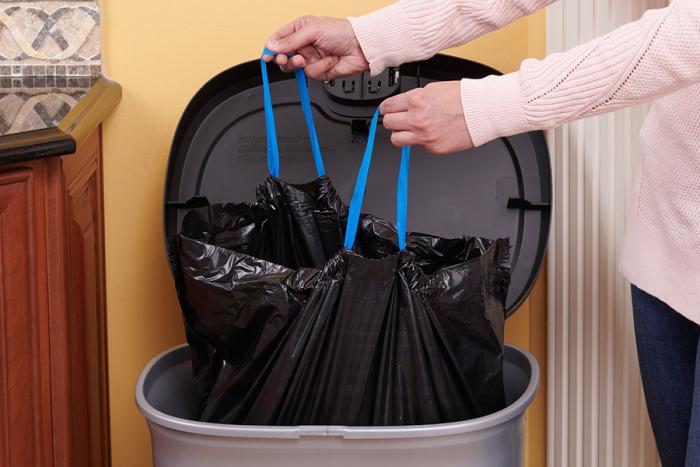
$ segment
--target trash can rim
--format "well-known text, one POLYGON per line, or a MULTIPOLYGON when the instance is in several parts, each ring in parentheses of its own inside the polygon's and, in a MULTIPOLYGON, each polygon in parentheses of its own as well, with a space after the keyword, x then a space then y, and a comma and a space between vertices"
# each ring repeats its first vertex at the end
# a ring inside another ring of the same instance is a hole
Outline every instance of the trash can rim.
POLYGON ((522 415, 534 399, 539 381, 539 367, 535 358, 530 353, 515 345, 505 344, 506 351, 514 351, 527 360, 530 367, 530 377, 527 388, 519 398, 504 409, 487 416, 465 421, 427 425, 369 427, 353 426, 276 426, 230 425, 189 420, 169 415, 155 408, 147 401, 145 393, 146 380, 152 369, 160 360, 170 355, 181 353, 187 348, 188 344, 183 344, 164 351, 153 358, 142 371, 138 378, 135 390, 135 401, 139 410, 149 422, 177 431, 201 435, 217 436, 235 438, 292 439, 311 436, 322 437, 340 437, 346 439, 381 439, 424 438, 455 435, 486 430, 506 423, 522 415))

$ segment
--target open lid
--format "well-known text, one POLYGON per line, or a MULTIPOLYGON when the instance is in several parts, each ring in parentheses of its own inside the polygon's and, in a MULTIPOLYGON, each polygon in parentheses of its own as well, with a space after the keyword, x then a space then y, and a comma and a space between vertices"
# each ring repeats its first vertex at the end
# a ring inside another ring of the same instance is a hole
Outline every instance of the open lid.
MULTIPOLYGON (((433 156, 419 146, 412 149, 407 226, 409 231, 423 232, 445 237, 478 236, 490 238, 507 237, 511 241, 512 279, 506 304, 508 315, 512 314, 527 296, 535 281, 544 257, 550 222, 551 178, 549 157, 544 135, 539 131, 496 140, 477 148, 448 156, 433 156)), ((259 59, 226 70, 204 85, 191 101, 180 120, 171 149, 165 184, 164 217, 166 238, 179 231, 186 203, 196 197, 206 197, 210 202, 255 201, 255 187, 268 175, 263 103, 259 59)), ((368 126, 377 105, 386 97, 437 81, 484 77, 498 72, 482 64, 438 54, 431 59, 386 70, 375 78, 366 74, 326 82, 312 80, 308 82, 315 123, 327 173, 342 198, 349 202, 366 143, 368 126)), ((281 178, 292 183, 311 181, 316 176, 305 124, 293 75, 283 73, 275 66, 268 67, 279 145, 281 178)), ((377 131, 375 155, 364 199, 363 211, 394 221, 396 210, 395 186, 401 150, 391 145, 388 131, 381 127, 377 131)))

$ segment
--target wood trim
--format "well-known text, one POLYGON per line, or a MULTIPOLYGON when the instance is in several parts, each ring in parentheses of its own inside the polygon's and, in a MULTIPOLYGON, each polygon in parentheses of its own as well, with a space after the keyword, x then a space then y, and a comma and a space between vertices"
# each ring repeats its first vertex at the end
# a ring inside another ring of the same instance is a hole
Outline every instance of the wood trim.
POLYGON ((121 99, 122 93, 121 86, 116 82, 107 78, 102 75, 90 90, 66 116, 60 123, 58 128, 74 139, 79 147, 93 135, 97 131, 100 124, 114 109, 121 99))
POLYGON ((50 171, 60 182, 53 185, 52 202, 48 209, 52 229, 49 234, 60 246, 52 255, 52 276, 58 285, 52 290, 51 325, 52 340, 51 371, 55 381, 53 394, 54 448, 55 459, 54 466, 71 467, 110 466, 105 297, 102 197, 102 179, 100 149, 100 133, 97 129, 84 143, 74 156, 60 160, 46 160, 46 164, 52 166, 50 171))
POLYGON ((63 162, 67 186, 67 197, 66 213, 69 227, 67 249, 69 255, 68 262, 71 273, 69 291, 69 314, 73 329, 70 340, 75 367, 84 370, 81 375, 82 385, 73 387, 74 410, 79 410, 80 404, 85 400, 89 409, 84 417, 76 413, 73 414, 73 430, 75 434, 73 466, 110 465, 109 442, 108 389, 104 266, 102 176, 100 154, 100 135, 98 129, 86 140, 76 158, 63 162), (78 168, 74 165, 82 159, 84 164, 78 168), (79 326, 75 326, 77 319, 83 319, 79 326), (89 440, 89 450, 85 444, 89 440))

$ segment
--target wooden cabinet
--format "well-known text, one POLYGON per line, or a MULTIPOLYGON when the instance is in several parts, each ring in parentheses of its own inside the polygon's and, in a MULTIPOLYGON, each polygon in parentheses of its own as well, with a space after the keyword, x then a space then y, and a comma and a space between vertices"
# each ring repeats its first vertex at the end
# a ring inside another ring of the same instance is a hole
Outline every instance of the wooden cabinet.
POLYGON ((0 166, 0 467, 77 467, 110 465, 107 380, 101 143, 99 128, 71 156, 0 166))

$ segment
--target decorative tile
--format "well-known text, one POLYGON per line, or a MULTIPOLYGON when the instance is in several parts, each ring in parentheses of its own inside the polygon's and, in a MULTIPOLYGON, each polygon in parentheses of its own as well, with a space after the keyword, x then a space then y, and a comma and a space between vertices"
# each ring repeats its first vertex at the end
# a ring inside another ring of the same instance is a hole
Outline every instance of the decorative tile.
MULTIPOLYGON (((15 77, 34 76, 53 76, 66 75, 68 71, 65 65, 21 65, 14 67, 0 65, 0 77, 15 76, 15 77)), ((71 76, 92 76, 101 74, 101 65, 91 65, 86 67, 76 66, 71 69, 71 76)))
POLYGON ((40 129, 56 126, 97 80, 101 74, 100 29, 100 20, 96 1, 74 0, 53 1, 39 0, 0 0, 0 135, 40 129))
POLYGON ((0 77, 9 76, 57 76, 68 72, 72 76, 91 76, 96 73, 92 67, 100 67, 101 60, 100 45, 100 19, 97 1, 73 0, 56 1, 36 0, 15 1, 0 0, 0 77), (68 65, 69 69, 60 67, 68 65))
MULTIPOLYGON (((86 92, 87 88, 72 88, 59 90, 48 88, 36 88, 30 90, 24 89, 14 92, 0 92, 0 135, 40 129, 56 126, 75 105, 86 92)), ((38 78, 42 80, 59 78, 53 77, 49 78, 38 78)), ((8 78, 0 78, 1 83, 8 78)), ((38 79, 34 77, 24 79, 38 79)))

